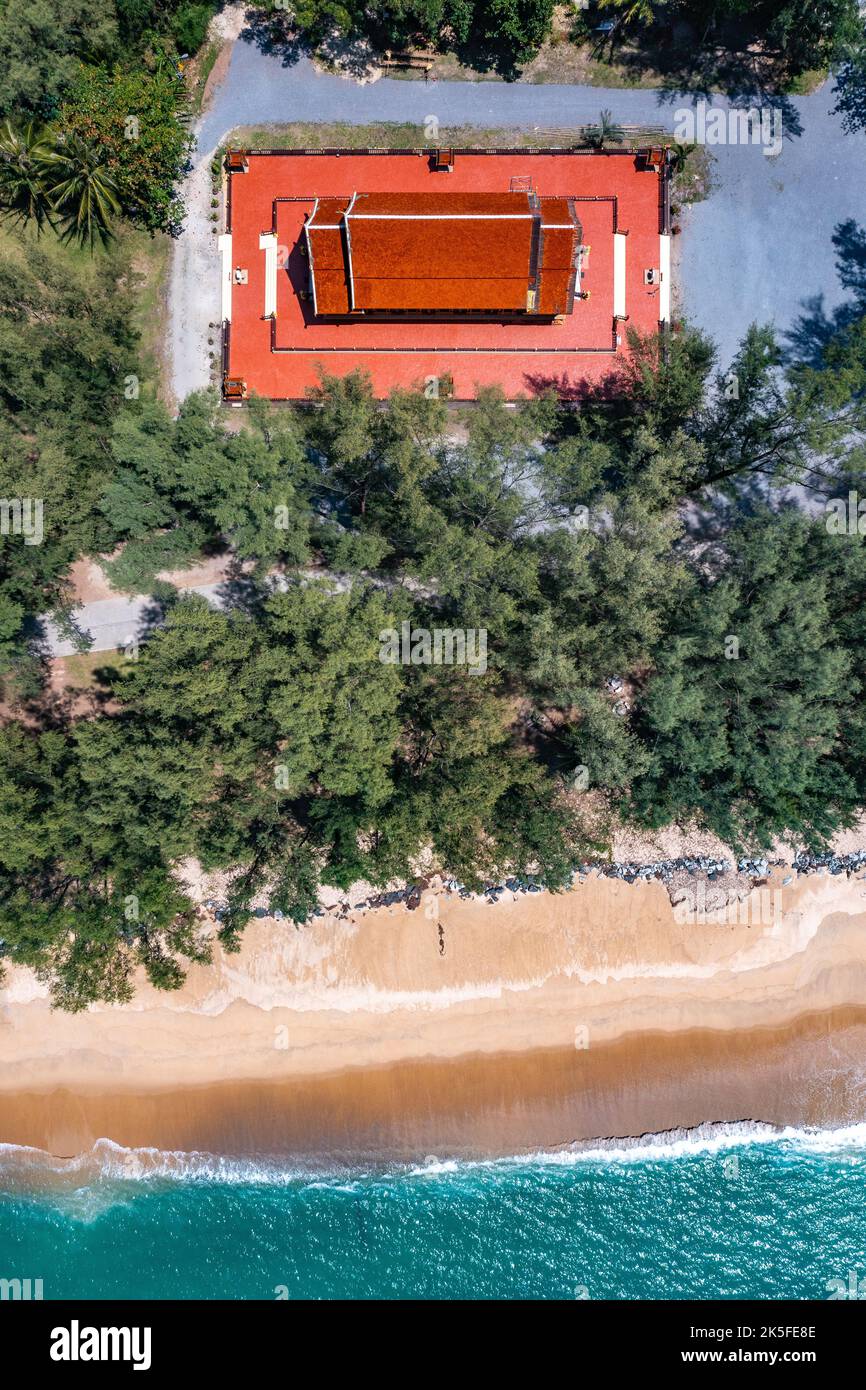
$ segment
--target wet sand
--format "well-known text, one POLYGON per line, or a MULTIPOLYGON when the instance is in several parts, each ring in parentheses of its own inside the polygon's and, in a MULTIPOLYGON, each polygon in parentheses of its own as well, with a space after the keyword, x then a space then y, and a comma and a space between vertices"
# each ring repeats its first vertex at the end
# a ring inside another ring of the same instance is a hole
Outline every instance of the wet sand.
POLYGON ((366 1154, 411 1158, 515 1153, 604 1136, 636 1135, 723 1121, 829 1126, 866 1119, 866 882, 816 875, 784 888, 768 916, 769 899, 756 898, 738 923, 677 919, 662 886, 593 879, 566 894, 524 896, 497 906, 440 897, 412 913, 403 908, 364 914, 352 923, 323 918, 302 931, 274 922, 255 922, 238 954, 192 970, 183 991, 165 996, 143 985, 129 1008, 95 1008, 74 1017, 53 1012, 27 972, 13 970, 0 1000, 0 1141, 70 1155, 86 1151, 101 1137, 129 1147, 355 1159, 366 1154))
POLYGON ((427 1060, 268 1084, 235 1083, 170 1090, 75 1093, 67 1089, 0 1096, 0 1123, 5 1141, 68 1157, 87 1152, 100 1136, 126 1147, 248 1155, 296 1155, 314 1163, 357 1162, 375 1156, 396 1159, 497 1156, 553 1148, 583 1140, 694 1128, 706 1122, 756 1121, 783 1126, 837 1127, 863 1120, 866 1110, 866 1008, 805 1016, 786 1027, 723 1033, 698 1029, 681 1034, 644 1034, 594 1049, 543 1049, 517 1054, 474 1055, 447 1062, 427 1060))

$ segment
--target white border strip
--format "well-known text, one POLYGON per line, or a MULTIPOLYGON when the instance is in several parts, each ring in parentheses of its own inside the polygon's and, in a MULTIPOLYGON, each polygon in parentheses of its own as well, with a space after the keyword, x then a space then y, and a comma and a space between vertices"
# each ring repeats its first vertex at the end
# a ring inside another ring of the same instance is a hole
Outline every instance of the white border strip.
POLYGON ((232 254, 232 236, 228 233, 218 236, 218 247, 221 257, 221 314, 223 322, 231 322, 232 310, 232 293, 233 277, 232 254))
POLYGON ((659 261, 660 269, 659 310, 659 320, 666 323, 670 322, 671 308, 671 236, 666 234, 660 234, 660 247, 659 261))
POLYGON ((614 274, 613 311, 614 316, 625 318, 626 314, 626 236, 621 233, 614 233, 613 240, 614 274))
POLYGON ((264 318, 271 318, 276 316, 277 299, 277 255, 278 245, 276 236, 272 234, 259 234, 260 249, 265 251, 265 291, 264 318))
POLYGON ((345 253, 348 271, 348 299, 350 311, 354 311, 357 307, 355 300, 355 286, 353 270, 353 257, 350 224, 349 219, 359 194, 354 190, 350 203, 343 214, 343 227, 345 235, 345 253))
POLYGON ((499 220, 532 220, 535 213, 519 214, 408 214, 404 215, 390 214, 368 214, 353 212, 352 216, 357 220, 416 220, 420 221, 453 220, 480 220, 484 221, 499 220))

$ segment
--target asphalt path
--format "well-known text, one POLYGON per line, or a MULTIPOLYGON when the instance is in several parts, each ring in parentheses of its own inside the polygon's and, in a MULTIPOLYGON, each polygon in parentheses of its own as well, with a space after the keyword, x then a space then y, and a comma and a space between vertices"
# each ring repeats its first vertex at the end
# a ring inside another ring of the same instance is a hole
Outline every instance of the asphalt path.
MULTIPOLYGON (((807 353, 849 294, 840 278, 840 269, 866 277, 856 230, 866 227, 866 135, 845 134, 833 108, 831 82, 816 92, 781 104, 781 149, 768 155, 763 144, 714 144, 711 194, 682 216, 676 267, 679 311, 715 339, 720 366, 727 366, 750 322, 772 323, 791 352, 807 353)), ((185 190, 189 220, 173 254, 169 333, 173 391, 177 399, 209 383, 208 340, 219 317, 217 246, 210 219, 209 163, 214 152, 237 127, 294 122, 417 122, 421 145, 431 116, 443 127, 462 125, 573 130, 597 120, 601 108, 609 108, 618 121, 683 129, 684 113, 698 114, 699 97, 679 93, 492 81, 431 83, 383 78, 367 84, 319 72, 304 54, 264 52, 243 24, 237 7, 238 22, 228 70, 197 127, 193 165, 185 190)), ((93 637, 93 651, 114 650, 146 631, 150 599, 120 596, 86 604, 75 612, 77 623, 93 637)), ((48 624, 49 646, 55 655, 69 655, 75 648, 48 624)), ((713 94, 712 106, 726 111, 742 104, 713 94)), ((214 603, 221 603, 218 585, 197 589, 214 603)), ((776 127, 769 127, 767 148, 772 149, 776 127)))

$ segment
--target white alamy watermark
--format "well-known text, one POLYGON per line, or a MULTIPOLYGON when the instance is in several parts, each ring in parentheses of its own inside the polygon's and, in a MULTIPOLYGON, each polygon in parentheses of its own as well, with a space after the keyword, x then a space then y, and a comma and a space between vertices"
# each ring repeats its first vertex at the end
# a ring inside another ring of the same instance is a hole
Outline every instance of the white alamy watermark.
POLYGON ((379 632, 380 647, 379 660, 384 664, 421 665, 465 665, 471 675, 484 674, 487 669, 487 632, 486 628, 470 629, 429 629, 413 628, 410 622, 404 621, 399 629, 385 629, 379 632))
POLYGON ((828 1294, 829 1301, 847 1300, 852 1301, 866 1301, 866 1278, 859 1277, 859 1271, 848 1270, 847 1280, 840 1278, 832 1278, 826 1281, 825 1287, 828 1294))
POLYGON ((781 108, 772 106, 741 108, 731 108, 713 105, 702 98, 692 107, 678 109, 674 114, 674 137, 682 143, 704 145, 761 145, 765 156, 776 156, 782 151, 783 121, 781 108))
POLYGON ((44 537, 44 504, 42 498, 0 498, 0 535, 14 535, 23 537, 25 545, 40 545, 44 537))
POLYGON ((674 921, 685 924, 738 925, 774 927, 782 921, 783 914, 781 889, 753 889, 746 897, 730 899, 719 904, 717 899, 710 903, 707 884, 701 880, 693 889, 689 889, 675 904, 673 910, 674 921))
POLYGON ((41 1301, 43 1297, 43 1279, 0 1278, 0 1301, 41 1301))
POLYGON ((74 1318, 69 1326, 57 1326, 51 1331, 50 1359, 59 1362, 96 1361, 131 1362, 134 1371, 147 1370, 151 1367, 151 1346, 152 1332, 150 1327, 127 1327, 83 1326, 74 1318))
POLYGON ((830 498, 825 500, 825 525, 829 534, 851 536, 866 535, 866 497, 860 497, 856 491, 851 490, 846 498, 830 498))

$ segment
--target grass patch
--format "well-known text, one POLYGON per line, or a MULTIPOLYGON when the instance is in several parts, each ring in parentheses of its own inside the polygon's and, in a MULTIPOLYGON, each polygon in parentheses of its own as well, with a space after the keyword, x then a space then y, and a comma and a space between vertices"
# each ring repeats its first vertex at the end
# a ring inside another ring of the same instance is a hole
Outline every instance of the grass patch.
POLYGON ((133 275, 134 306, 132 320, 141 340, 140 351, 136 362, 130 362, 129 371, 139 374, 141 395, 153 397, 160 393, 162 381, 162 354, 164 350, 166 305, 165 297, 171 238, 163 233, 151 234, 124 224, 117 224, 115 241, 107 250, 97 246, 93 252, 74 243, 64 244, 50 227, 38 236, 33 225, 15 229, 0 222, 0 256, 15 261, 26 259, 29 247, 37 247, 59 267, 73 269, 95 288, 106 257, 120 250, 133 275))
POLYGON ((785 94, 795 96, 805 96, 814 93, 828 77, 827 69, 814 69, 805 72, 792 79, 785 87, 785 94))
POLYGON ((208 80, 222 49, 222 43, 218 40, 212 40, 197 56, 195 60, 194 81, 191 92, 190 101, 192 110, 195 115, 200 114, 208 80))
MULTIPOLYGON (((436 140, 425 137, 423 124, 416 123, 380 122, 361 126, 347 123, 298 123, 236 128, 227 141, 228 146, 256 149, 321 149, 336 147, 349 149, 382 148, 429 149, 438 146, 529 149, 583 144, 581 127, 534 128, 530 130, 508 127, 442 126, 436 140)), ((659 138, 660 126, 627 128, 624 145, 608 144, 607 149, 636 148, 659 138)))
POLYGON ((672 183, 672 213, 675 217, 679 209, 704 200, 710 194, 713 156, 705 145, 696 145, 689 152, 682 167, 676 171, 672 183))
POLYGON ((48 227, 39 235, 33 223, 22 225, 0 220, 0 255, 13 259, 27 258, 29 247, 37 247, 60 267, 68 266, 96 284, 96 265, 102 252, 100 247, 93 255, 89 249, 73 243, 64 244, 57 233, 48 227))
POLYGON ((133 323, 140 336, 141 395, 146 398, 153 398, 162 394, 164 383, 167 305, 166 297, 171 245, 171 238, 165 233, 150 234, 145 231, 127 227, 120 232, 118 237, 127 253, 135 276, 133 323))
POLYGON ((131 659, 118 652, 108 651, 86 653, 78 653, 64 658, 64 687, 76 690, 87 690, 98 687, 105 691, 111 691, 119 678, 132 664, 131 659))

